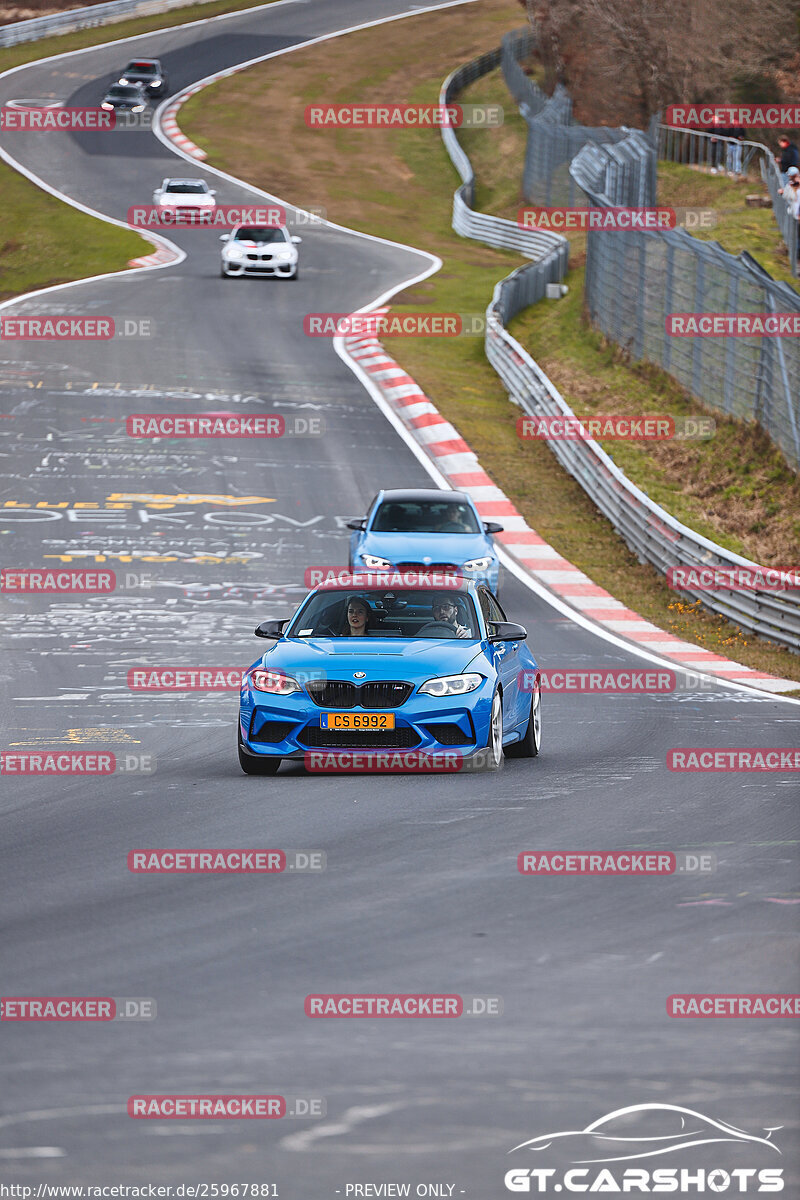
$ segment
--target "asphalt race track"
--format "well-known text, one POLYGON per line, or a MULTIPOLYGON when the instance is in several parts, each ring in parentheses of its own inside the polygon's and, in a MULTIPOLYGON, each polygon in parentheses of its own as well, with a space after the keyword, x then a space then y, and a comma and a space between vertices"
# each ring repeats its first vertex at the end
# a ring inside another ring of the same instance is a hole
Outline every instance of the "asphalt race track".
MULTIPOLYGON (((497 775, 314 776, 293 765, 271 780, 243 777, 235 760, 236 692, 148 693, 130 691, 126 672, 136 664, 246 667, 261 651, 251 632, 259 620, 287 615, 301 597, 306 566, 347 563, 347 519, 361 515, 379 487, 430 486, 430 476, 327 342, 302 336, 305 312, 354 310, 427 268, 423 256, 321 224, 304 228, 299 281, 221 280, 218 233, 191 229, 169 235, 187 254, 176 266, 72 286, 4 309, 4 314, 66 313, 152 321, 153 336, 105 343, 3 342, 0 353, 3 566, 113 567, 121 584, 112 597, 0 595, 4 748, 65 747, 155 756, 156 771, 99 778, 2 779, 3 996, 155 997, 157 1020, 125 1023, 2 1023, 0 1178, 8 1183, 273 1183, 288 1200, 325 1200, 358 1183, 446 1184, 473 1200, 502 1197, 508 1166, 536 1164, 512 1146, 543 1133, 579 1129, 616 1108, 647 1103, 681 1104, 756 1135, 771 1127, 781 1156, 762 1146, 697 1146, 680 1163, 694 1168, 783 1166, 788 1197, 798 1182, 797 1043, 789 1020, 673 1020, 665 1014, 669 994, 797 992, 797 785, 791 774, 673 774, 665 764, 671 746, 795 746, 800 730, 798 705, 728 687, 650 696, 545 696, 543 754, 536 760, 508 760, 497 775), (711 851, 719 858, 715 875, 660 878, 525 878, 516 869, 520 850, 630 848, 711 851), (285 847, 325 851, 327 871, 269 876, 132 875, 125 862, 132 847, 285 847), (223 1092, 325 1097, 327 1116, 276 1121, 134 1121, 125 1112, 131 1094, 223 1092), (124 428, 128 413, 182 411, 322 417, 324 436, 232 441, 131 441, 124 428), (502 1016, 449 1020, 310 1020, 302 1005, 308 992, 418 992, 503 998, 502 1016)), ((399 0, 301 0, 29 66, 0 80, 0 98, 49 97, 92 106, 123 62, 137 52, 162 58, 174 92, 209 73, 341 28, 408 11, 399 0)), ((4 148, 55 190, 119 220, 167 175, 202 175, 148 133, 8 134, 4 148)), ((575 625, 507 573, 499 590, 510 619, 523 622, 543 666, 642 666, 642 659, 575 625)), ((218 203, 253 202, 246 190, 216 179, 218 203)))

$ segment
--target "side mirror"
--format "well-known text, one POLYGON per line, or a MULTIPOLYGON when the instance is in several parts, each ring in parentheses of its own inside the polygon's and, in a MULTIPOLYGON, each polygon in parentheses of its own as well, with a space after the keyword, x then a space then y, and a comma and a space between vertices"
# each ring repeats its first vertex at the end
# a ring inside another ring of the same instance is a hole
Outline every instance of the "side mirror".
POLYGON ((363 531, 366 527, 366 518, 362 519, 357 519, 346 522, 346 527, 355 531, 363 531))
POLYGON ((227 242, 231 237, 231 233, 223 233, 219 239, 222 242, 227 242))
POLYGON ((290 618, 276 619, 266 621, 260 624, 254 631, 256 636, 265 638, 280 639, 283 635, 283 626, 288 622, 290 618))
POLYGON ((292 235, 291 238, 292 243, 298 244, 302 242, 302 237, 301 237, 297 235, 292 235))
POLYGON ((499 533, 504 531, 504 526, 496 522, 484 522, 483 526, 486 533, 491 534, 499 533))
POLYGON ((213 196, 215 196, 216 195, 216 191, 213 189, 209 189, 209 194, 213 196))
POLYGON ((512 622, 494 622, 489 625, 495 631, 489 635, 489 642, 500 642, 519 641, 527 639, 527 630, 519 624, 512 622))

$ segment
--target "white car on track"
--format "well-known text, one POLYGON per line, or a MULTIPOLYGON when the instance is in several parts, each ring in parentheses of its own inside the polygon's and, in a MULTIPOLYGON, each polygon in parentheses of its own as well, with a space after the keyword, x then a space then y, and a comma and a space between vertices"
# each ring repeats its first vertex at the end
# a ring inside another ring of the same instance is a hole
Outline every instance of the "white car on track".
POLYGON ((178 217, 189 220, 202 217, 204 213, 210 213, 216 206, 215 193, 204 179, 189 179, 165 178, 153 194, 153 204, 173 212, 178 217))
POLYGON ((223 234, 220 240, 224 243, 222 250, 221 272, 222 278, 239 277, 246 275, 265 275, 297 280, 299 269, 297 245, 302 239, 296 235, 291 235, 285 226, 268 226, 238 225, 229 233, 223 234))

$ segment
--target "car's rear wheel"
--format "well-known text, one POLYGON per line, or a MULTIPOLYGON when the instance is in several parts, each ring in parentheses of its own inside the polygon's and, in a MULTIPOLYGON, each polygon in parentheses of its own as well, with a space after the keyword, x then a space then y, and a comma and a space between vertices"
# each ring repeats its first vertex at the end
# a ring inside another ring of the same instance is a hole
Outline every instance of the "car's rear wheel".
POLYGON ((237 747, 240 767, 245 774, 257 776, 267 776, 276 774, 282 761, 280 757, 257 757, 247 754, 243 746, 241 735, 241 730, 239 730, 237 747))
POLYGON ((540 754, 542 732, 541 713, 541 694, 539 685, 537 682, 531 701, 531 710, 525 732, 521 740, 508 748, 505 754, 515 757, 536 757, 540 754))

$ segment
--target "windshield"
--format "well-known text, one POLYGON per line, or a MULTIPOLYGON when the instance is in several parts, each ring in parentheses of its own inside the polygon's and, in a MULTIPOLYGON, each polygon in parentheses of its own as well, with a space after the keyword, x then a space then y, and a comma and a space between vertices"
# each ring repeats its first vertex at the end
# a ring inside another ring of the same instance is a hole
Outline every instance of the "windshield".
POLYGON ((165 190, 170 193, 187 194, 204 194, 208 192, 208 185, 203 181, 173 182, 167 184, 165 190))
POLYGON ((385 501, 377 511, 371 529, 376 532, 474 534, 481 532, 481 528, 471 507, 464 501, 432 501, 385 501))
POLYGON ((471 597, 466 593, 451 589, 394 590, 368 589, 352 593, 323 591, 313 594, 293 619, 285 635, 294 638, 346 637, 350 636, 369 637, 444 639, 459 637, 477 639, 480 635, 471 597))
POLYGON ((125 69, 124 74, 144 74, 153 75, 157 74, 159 69, 156 63, 149 62, 131 62, 125 69))
POLYGON ((127 99, 140 98, 140 93, 138 89, 133 87, 119 86, 115 86, 110 89, 108 95, 118 98, 123 98, 127 99))
POLYGON ((243 227, 236 231, 234 235, 234 240, 259 244, 265 244, 277 242, 285 240, 283 230, 279 228, 243 227))

